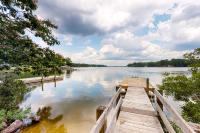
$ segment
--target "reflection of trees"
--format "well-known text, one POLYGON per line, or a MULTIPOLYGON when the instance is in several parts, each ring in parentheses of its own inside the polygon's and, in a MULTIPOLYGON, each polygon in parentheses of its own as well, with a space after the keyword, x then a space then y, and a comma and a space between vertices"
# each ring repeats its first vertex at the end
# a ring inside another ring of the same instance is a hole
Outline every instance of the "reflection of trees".
POLYGON ((39 115, 41 119, 39 123, 34 125, 30 127, 25 129, 23 132, 24 133, 44 133, 42 132, 47 133, 65 133, 67 132, 64 126, 64 124, 58 124, 59 121, 62 120, 63 116, 61 115, 59 115, 52 119, 48 118, 51 116, 51 109, 53 108, 49 107, 42 107, 44 108, 39 108, 38 112, 37 113, 38 117, 39 115))
POLYGON ((72 73, 74 70, 72 69, 68 69, 70 70, 66 70, 66 78, 70 78, 72 73))

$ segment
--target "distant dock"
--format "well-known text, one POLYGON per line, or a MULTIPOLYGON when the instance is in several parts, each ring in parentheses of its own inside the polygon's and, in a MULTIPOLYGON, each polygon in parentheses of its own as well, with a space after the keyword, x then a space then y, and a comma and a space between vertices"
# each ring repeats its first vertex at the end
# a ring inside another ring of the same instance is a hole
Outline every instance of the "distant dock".
POLYGON ((42 77, 44 78, 40 77, 35 77, 31 78, 19 79, 22 81, 26 84, 32 84, 43 83, 55 81, 59 81, 64 79, 64 76, 49 76, 47 77, 42 77))
POLYGON ((158 88, 150 83, 148 78, 125 78, 116 88, 116 93, 111 100, 107 106, 99 106, 96 111, 97 120, 95 124, 89 133, 165 133, 163 132, 175 133, 175 132, 170 122, 167 117, 163 111, 163 108, 167 109, 173 119, 173 122, 181 129, 183 133, 193 133, 200 132, 199 125, 194 126, 191 124, 186 122, 171 105, 162 95, 162 92, 159 92, 158 88), (152 104, 153 101, 154 107, 152 104), (151 103, 150 98, 152 101, 151 103))

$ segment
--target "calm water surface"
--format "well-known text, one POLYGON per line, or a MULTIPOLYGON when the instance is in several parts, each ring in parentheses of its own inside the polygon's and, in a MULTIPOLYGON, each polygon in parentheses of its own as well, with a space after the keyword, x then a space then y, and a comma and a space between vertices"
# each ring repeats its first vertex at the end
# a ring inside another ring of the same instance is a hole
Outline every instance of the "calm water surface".
MULTIPOLYGON (((88 133, 95 121, 95 113, 97 106, 101 105, 105 105, 108 103, 115 91, 115 86, 125 77, 136 76, 145 77, 149 77, 151 81, 155 82, 156 84, 160 84, 162 80, 162 74, 165 72, 181 73, 188 74, 187 68, 138 68, 116 67, 109 67, 105 68, 78 68, 78 70, 73 72, 70 74, 65 74, 65 79, 56 83, 46 83, 42 86, 38 86, 25 96, 25 100, 21 103, 21 107, 31 107, 32 112, 35 113, 40 109, 40 113, 43 119, 39 123, 32 126, 28 128, 23 131, 25 133, 88 133)), ((180 104, 173 100, 173 98, 169 97, 168 99, 179 111, 181 102, 180 104)))

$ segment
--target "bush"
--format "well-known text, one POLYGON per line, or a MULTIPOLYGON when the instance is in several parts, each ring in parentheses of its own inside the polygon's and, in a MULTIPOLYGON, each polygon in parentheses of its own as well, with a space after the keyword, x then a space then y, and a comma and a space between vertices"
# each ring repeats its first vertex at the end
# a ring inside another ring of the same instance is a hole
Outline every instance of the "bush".
POLYGON ((19 80, 16 80, 11 77, 6 77, 2 82, 0 85, 0 107, 1 109, 5 109, 6 111, 16 109, 18 109, 18 105, 22 100, 24 96, 29 90, 23 82, 19 80))
POLYGON ((29 109, 31 108, 28 108, 24 110, 19 109, 15 110, 9 110, 6 115, 6 118, 9 123, 10 123, 16 120, 21 120, 27 117, 29 116, 27 115, 29 115, 31 110, 29 109))
POLYGON ((6 111, 3 109, 1 109, 0 112, 0 131, 3 127, 3 122, 5 122, 6 118, 6 111))
POLYGON ((28 108, 24 110, 20 109, 6 111, 5 109, 1 109, 0 112, 0 130, 3 129, 3 124, 5 121, 8 125, 9 124, 15 121, 16 120, 22 120, 27 117, 30 113, 30 108, 28 108))

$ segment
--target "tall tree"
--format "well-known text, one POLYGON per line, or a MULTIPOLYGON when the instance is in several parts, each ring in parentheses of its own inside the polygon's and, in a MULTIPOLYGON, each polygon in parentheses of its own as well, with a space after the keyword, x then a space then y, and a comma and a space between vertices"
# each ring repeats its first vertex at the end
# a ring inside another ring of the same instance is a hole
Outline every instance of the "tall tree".
POLYGON ((28 33, 40 38, 49 45, 51 46, 52 45, 59 44, 59 41, 54 37, 52 33, 53 29, 58 28, 48 20, 42 20, 37 17, 34 13, 37 7, 37 1, 35 0, 0 0, 0 55, 2 60, 0 62, 2 63, 17 64, 21 64, 31 62, 33 62, 35 59, 32 58, 37 58, 41 56, 45 51, 38 47, 27 34, 28 33))
MULTIPOLYGON (((28 34, 32 34, 36 37, 40 38, 50 46, 54 45, 59 44, 59 41, 54 37, 52 33, 57 27, 48 20, 42 20, 37 17, 34 12, 37 8, 37 0, 0 0, 0 64, 9 64, 14 66, 19 67, 17 74, 27 66, 31 69, 33 73, 38 73, 42 75, 46 76, 50 73, 60 72, 59 66, 65 65, 66 61, 64 57, 47 48, 40 48, 38 44, 34 43, 28 34)), ((0 131, 4 122, 8 124, 14 120, 13 118, 20 119, 24 119, 26 112, 24 113, 19 109, 18 105, 21 101, 29 89, 25 86, 23 82, 10 77, 6 77, 0 85, 0 131)))

